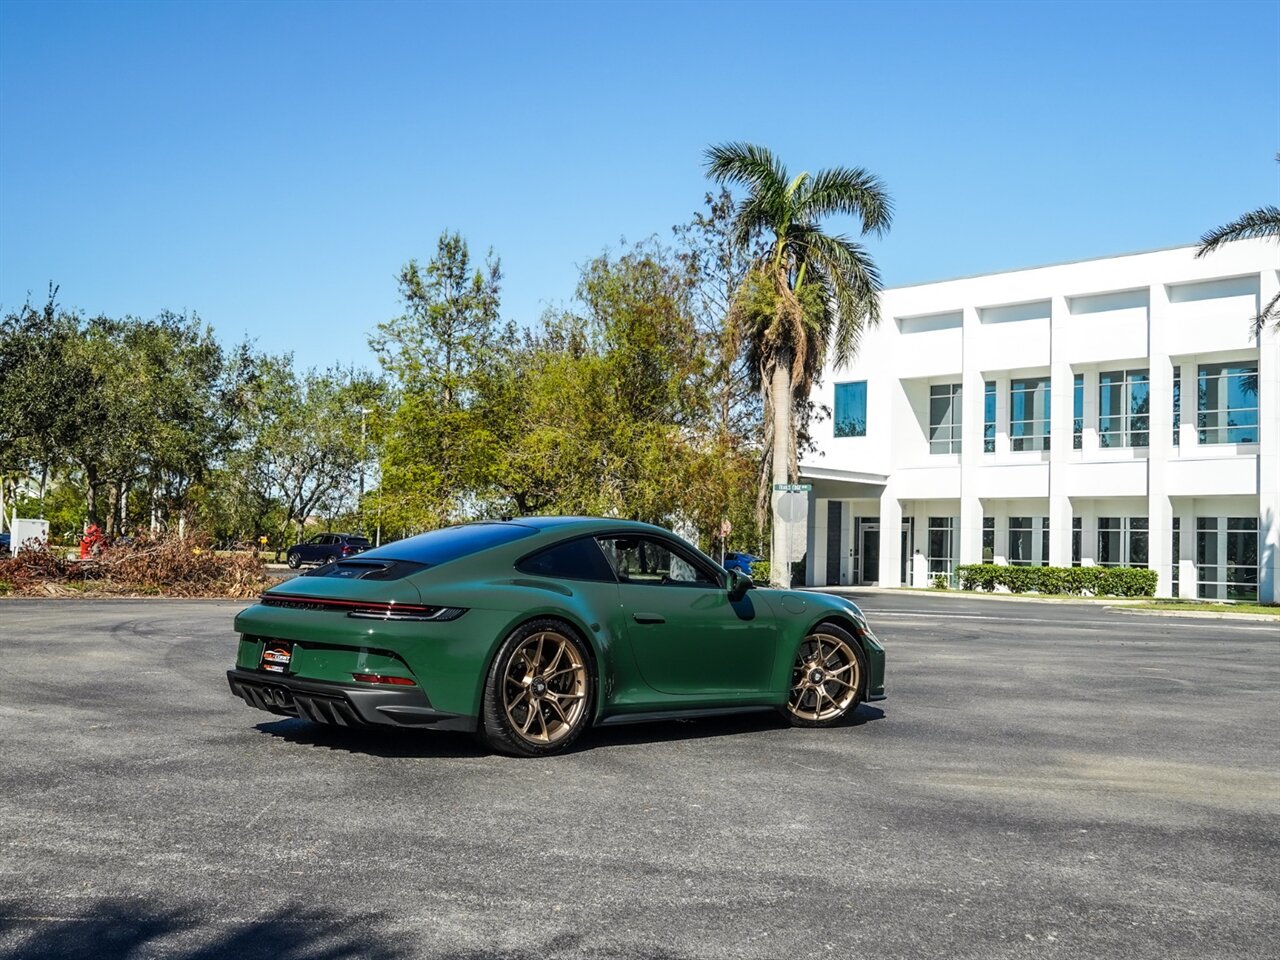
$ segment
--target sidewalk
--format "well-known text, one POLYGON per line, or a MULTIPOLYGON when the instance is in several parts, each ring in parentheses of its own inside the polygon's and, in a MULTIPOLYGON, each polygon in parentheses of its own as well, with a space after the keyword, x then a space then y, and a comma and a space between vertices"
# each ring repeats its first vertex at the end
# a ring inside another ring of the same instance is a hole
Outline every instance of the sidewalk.
POLYGON ((798 587, 794 589, 812 592, 820 592, 853 598, 862 595, 916 595, 961 600, 968 599, 997 602, 1025 602, 1045 604, 1073 604, 1113 608, 1122 613, 1141 616, 1231 620, 1280 623, 1280 608, 1273 614, 1246 612, 1237 613, 1221 611, 1162 609, 1141 609, 1154 602, 1162 602, 1157 598, 1092 597, 1078 596, 1054 596, 1044 597, 1033 594, 1016 594, 1008 592, 937 590, 926 588, 861 586, 834 586, 830 587, 798 587))

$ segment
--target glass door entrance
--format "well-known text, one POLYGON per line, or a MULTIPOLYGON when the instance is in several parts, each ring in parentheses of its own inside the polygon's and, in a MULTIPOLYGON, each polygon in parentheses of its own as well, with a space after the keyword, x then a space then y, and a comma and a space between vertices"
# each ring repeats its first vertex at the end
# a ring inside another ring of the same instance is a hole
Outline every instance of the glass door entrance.
POLYGON ((869 523, 865 522, 860 525, 861 532, 860 555, 860 580, 862 584, 872 585, 878 583, 879 569, 880 529, 878 523, 869 523))

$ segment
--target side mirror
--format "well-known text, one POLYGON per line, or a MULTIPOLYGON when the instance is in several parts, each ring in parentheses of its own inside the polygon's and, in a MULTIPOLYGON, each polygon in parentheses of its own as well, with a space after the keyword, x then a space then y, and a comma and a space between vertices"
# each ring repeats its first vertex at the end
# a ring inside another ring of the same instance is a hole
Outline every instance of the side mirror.
POLYGON ((739 601, 746 595, 747 591, 753 588, 754 584, 750 577, 736 570, 729 570, 728 575, 728 591, 729 599, 733 602, 739 601))

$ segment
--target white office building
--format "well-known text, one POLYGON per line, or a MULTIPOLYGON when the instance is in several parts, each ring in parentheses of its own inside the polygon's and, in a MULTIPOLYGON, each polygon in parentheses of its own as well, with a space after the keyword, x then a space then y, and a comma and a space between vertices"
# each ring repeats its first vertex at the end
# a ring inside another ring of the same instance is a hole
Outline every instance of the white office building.
POLYGON ((817 450, 802 462, 802 479, 810 485, 805 581, 812 585, 924 585, 966 563, 1145 566, 1158 572, 1158 596, 1280 600, 1280 333, 1252 334, 1251 319, 1280 289, 1280 245, 1260 240, 1235 242, 1200 260, 1186 247, 895 288, 883 293, 881 325, 868 333, 853 365, 827 369, 813 399, 833 412, 816 430, 817 450))

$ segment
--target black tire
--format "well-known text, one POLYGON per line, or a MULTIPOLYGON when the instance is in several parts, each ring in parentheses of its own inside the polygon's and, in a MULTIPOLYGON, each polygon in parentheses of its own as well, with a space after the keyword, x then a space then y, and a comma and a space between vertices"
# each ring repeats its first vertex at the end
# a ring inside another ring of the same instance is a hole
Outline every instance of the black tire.
POLYGON ((834 624, 824 623, 813 628, 798 648, 790 682, 788 704, 781 710, 793 726, 813 728, 832 726, 845 720, 854 713, 865 696, 867 680, 867 662, 861 643, 848 631, 834 624), (855 667, 857 676, 851 683, 848 678, 855 667), (817 650, 826 654, 819 660, 817 650))
POLYGON ((296 553, 289 553, 287 556, 287 565, 292 569, 298 569, 301 565, 301 557, 296 553))
POLYGON ((595 671, 589 648, 572 626, 558 619, 542 618, 520 625, 503 642, 488 671, 485 681, 479 738, 497 752, 520 757, 548 756, 566 750, 591 723, 594 709, 595 671), (562 649, 542 654, 543 646, 549 641, 562 649), (525 672, 525 681, 516 680, 511 674, 525 672), (536 654, 529 653, 536 643, 536 654))
POLYGON ((332 564, 336 562, 338 558, 335 556, 331 555, 322 560, 322 565, 327 565, 332 564))

